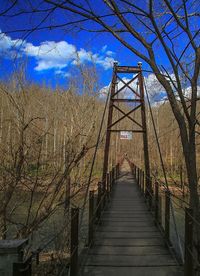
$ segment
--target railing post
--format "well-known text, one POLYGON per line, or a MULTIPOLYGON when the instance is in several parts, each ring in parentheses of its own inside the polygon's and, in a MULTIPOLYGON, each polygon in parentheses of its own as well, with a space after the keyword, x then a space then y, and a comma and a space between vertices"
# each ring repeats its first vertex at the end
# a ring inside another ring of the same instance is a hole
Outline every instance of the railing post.
POLYGON ((97 202, 97 211, 96 213, 97 217, 97 221, 99 222, 101 215, 101 201, 102 191, 102 187, 101 182, 98 183, 98 187, 97 202))
POLYGON ((143 170, 142 172, 142 186, 143 196, 145 193, 145 174, 143 170))
POLYGON ((135 178, 135 166, 132 162, 131 172, 132 170, 133 178, 135 178))
POLYGON ((140 169, 140 187, 141 193, 143 193, 142 180, 143 182, 142 177, 142 169, 140 169))
POLYGON ((102 209, 106 208, 105 207, 106 203, 106 197, 107 199, 106 192, 106 180, 104 180, 104 183, 102 185, 102 195, 103 199, 102 206, 103 204, 102 209))
POLYGON ((185 253, 184 272, 184 276, 192 276, 194 275, 193 258, 193 220, 192 218, 193 214, 193 210, 190 208, 185 208, 185 253))
POLYGON ((78 233, 79 215, 79 209, 77 208, 72 208, 71 211, 71 238, 70 255, 70 276, 77 276, 78 274, 78 233))
MULTIPOLYGON (((152 177, 148 178, 148 186, 145 180, 146 189, 145 192, 145 197, 148 203, 149 209, 151 212, 152 208, 153 194, 152 183, 151 185, 152 178, 150 178, 152 177)), ((147 178, 146 179, 147 181, 147 178)))
POLYGON ((165 237, 168 243, 170 244, 170 193, 169 191, 165 191, 165 237))
POLYGON ((107 199, 108 201, 110 198, 110 177, 108 172, 107 171, 106 180, 106 185, 107 199))
POLYGON ((71 180, 69 176, 68 176, 66 180, 65 195, 64 211, 65 213, 69 212, 70 204, 70 200, 71 184, 71 180))
POLYGON ((117 164, 115 167, 115 179, 117 179, 117 164))
POLYGON ((119 176, 119 162, 117 165, 117 171, 116 169, 117 173, 117 179, 119 176))
POLYGON ((159 219, 158 217, 159 223, 161 226, 162 228, 162 197, 160 196, 158 196, 158 213, 159 219))
POLYGON ((111 196, 112 188, 113 179, 112 176, 112 171, 110 171, 109 174, 109 178, 110 190, 110 194, 111 196))
POLYGON ((92 246, 93 242, 93 238, 94 230, 93 232, 94 220, 94 191, 90 191, 89 196, 89 222, 88 237, 88 245, 91 246, 92 246))
POLYGON ((159 191, 158 186, 159 188, 158 183, 156 180, 155 185, 155 221, 157 225, 159 221, 159 214, 158 216, 159 212, 158 197, 159 191))
POLYGON ((138 186, 138 168, 136 166, 136 182, 138 186))
POLYGON ((112 170, 112 187, 115 183, 115 167, 113 167, 112 170))
POLYGON ((140 190, 140 168, 138 168, 138 184, 140 190))
POLYGON ((130 166, 131 168, 131 172, 134 178, 134 164, 132 162, 130 166))
POLYGON ((137 176, 136 175, 136 170, 137 172, 136 165, 134 165, 134 174, 135 180, 137 176))
POLYGON ((143 195, 143 172, 141 168, 140 173, 140 186, 141 192, 143 195))

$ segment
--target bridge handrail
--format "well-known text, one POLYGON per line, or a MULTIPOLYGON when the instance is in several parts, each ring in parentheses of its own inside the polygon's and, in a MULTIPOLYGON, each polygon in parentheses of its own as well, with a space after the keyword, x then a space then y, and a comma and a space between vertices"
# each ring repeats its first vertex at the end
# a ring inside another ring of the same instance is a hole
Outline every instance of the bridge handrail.
POLYGON ((193 216, 193 210, 189 206, 188 202, 180 198, 174 194, 170 190, 164 183, 160 183, 156 178, 149 177, 149 181, 151 181, 151 189, 149 189, 145 182, 145 174, 143 170, 135 165, 134 163, 127 159, 131 168, 133 174, 135 178, 141 192, 144 195, 149 207, 149 209, 155 217, 155 221, 161 230, 165 237, 166 242, 170 248, 172 247, 171 234, 171 214, 174 224, 174 230, 176 233, 177 238, 179 242, 181 260, 184 265, 184 276, 191 276, 196 275, 195 273, 200 271, 200 257, 198 251, 197 245, 195 240, 194 233, 198 234, 199 233, 196 229, 200 229, 200 224, 198 220, 193 216), (174 213, 174 209, 173 202, 181 208, 180 210, 184 210, 185 217, 184 221, 185 227, 185 235, 183 239, 178 231, 177 223, 176 218, 174 213), (175 202, 175 198, 179 200, 183 206, 180 205, 175 202), (163 194, 165 195, 164 198, 165 203, 164 208, 162 202, 163 194), (181 242, 183 243, 184 247, 184 254, 182 249, 181 242), (160 189, 164 186, 164 191, 160 189), (164 226, 162 222, 164 216, 164 226))

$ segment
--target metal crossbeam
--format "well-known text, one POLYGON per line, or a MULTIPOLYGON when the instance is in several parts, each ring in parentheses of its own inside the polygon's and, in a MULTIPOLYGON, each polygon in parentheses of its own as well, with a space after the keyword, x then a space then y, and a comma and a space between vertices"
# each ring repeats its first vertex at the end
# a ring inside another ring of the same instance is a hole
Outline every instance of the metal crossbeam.
POLYGON ((113 104, 114 109, 115 108, 124 115, 125 116, 123 116, 112 124, 111 126, 107 126, 110 128, 116 124, 120 121, 127 117, 129 119, 137 125, 142 128, 142 125, 140 124, 135 120, 131 117, 129 115, 134 112, 139 108, 141 107, 141 104, 136 107, 127 113, 126 113, 118 107, 117 106, 113 104))
POLYGON ((124 81, 122 78, 118 76, 118 78, 123 84, 124 82, 124 86, 122 87, 116 92, 115 93, 113 96, 113 98, 123 90, 127 87, 137 96, 140 97, 140 96, 134 89, 129 86, 134 80, 138 78, 138 75, 135 76, 135 77, 126 83, 124 81))

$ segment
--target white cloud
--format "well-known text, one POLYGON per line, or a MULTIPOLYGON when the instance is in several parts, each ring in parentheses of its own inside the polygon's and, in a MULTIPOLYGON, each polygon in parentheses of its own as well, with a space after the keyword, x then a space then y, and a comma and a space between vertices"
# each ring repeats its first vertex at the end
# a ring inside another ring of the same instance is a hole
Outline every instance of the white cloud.
POLYGON ((37 64, 34 69, 39 72, 39 71, 43 71, 53 69, 55 73, 64 76, 68 76, 68 73, 66 73, 66 68, 70 65, 74 65, 88 63, 95 63, 102 67, 106 70, 111 69, 115 60, 110 56, 114 55, 114 52, 107 50, 107 44, 102 48, 99 53, 95 53, 86 50, 82 48, 80 50, 75 48, 76 46, 65 41, 61 41, 57 42, 53 41, 45 41, 37 45, 20 40, 14 40, 0 31, 0 55, 8 58, 14 55, 12 54, 17 52, 19 56, 24 55, 31 57, 35 59, 37 64), (12 50, 15 49, 15 52, 12 50))
POLYGON ((67 78, 71 76, 71 74, 70 73, 60 69, 56 70, 55 69, 55 74, 60 76, 63 77, 67 78))
POLYGON ((75 52, 75 54, 73 58, 74 60, 73 59, 72 64, 77 65, 77 64, 81 64, 85 62, 89 62, 94 61, 94 57, 95 57, 97 56, 90 51, 88 53, 85 49, 81 48, 80 50, 75 52))
MULTIPOLYGON (((185 97, 189 99, 191 98, 192 90, 191 86, 190 86, 186 88, 185 88, 183 92, 184 97, 185 97)), ((197 86, 197 96, 200 97, 200 86, 197 86)))
POLYGON ((98 64, 106 70, 110 69, 115 61, 113 57, 109 57, 104 54, 99 55, 98 53, 93 53, 82 48, 78 51, 75 46, 64 41, 57 42, 53 41, 47 41, 42 43, 38 46, 34 46, 34 45, 30 43, 26 43, 24 48, 24 52, 29 56, 34 57, 37 61, 37 65, 35 68, 36 71, 41 71, 51 69, 62 69, 66 67, 70 64, 75 65, 91 62, 98 64))
POLYGON ((74 45, 70 44, 65 41, 56 42, 52 41, 45 41, 47 42, 42 42, 39 46, 35 46, 31 43, 26 43, 25 48, 24 46, 24 51, 28 56, 35 57, 37 61, 37 65, 35 68, 36 71, 41 71, 49 69, 61 69, 67 66, 71 60, 75 55, 76 49, 74 45))
POLYGON ((114 56, 112 55, 116 54, 112 51, 108 50, 107 52, 106 50, 106 55, 110 56, 114 56))
POLYGON ((99 56, 96 58, 96 63, 102 66, 105 70, 109 69, 113 67, 113 63, 117 61, 113 58, 111 57, 107 57, 99 56))
POLYGON ((15 53, 15 55, 17 54, 17 50, 24 45, 24 44, 23 40, 19 39, 13 39, 0 31, 0 54, 5 56, 9 58, 13 56, 15 53))

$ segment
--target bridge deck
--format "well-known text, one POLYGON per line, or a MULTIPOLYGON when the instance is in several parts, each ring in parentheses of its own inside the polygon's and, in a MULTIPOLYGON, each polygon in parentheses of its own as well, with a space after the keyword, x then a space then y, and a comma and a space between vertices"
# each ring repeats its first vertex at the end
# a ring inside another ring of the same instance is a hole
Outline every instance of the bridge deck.
POLYGON ((182 269, 166 247, 164 240, 159 231, 154 224, 152 216, 148 211, 147 207, 130 173, 129 172, 125 172, 116 183, 110 205, 104 213, 102 219, 102 223, 99 227, 95 235, 95 240, 94 245, 90 250, 83 268, 81 275, 88 276, 128 276, 132 275, 137 276, 147 276, 183 275, 182 269))

